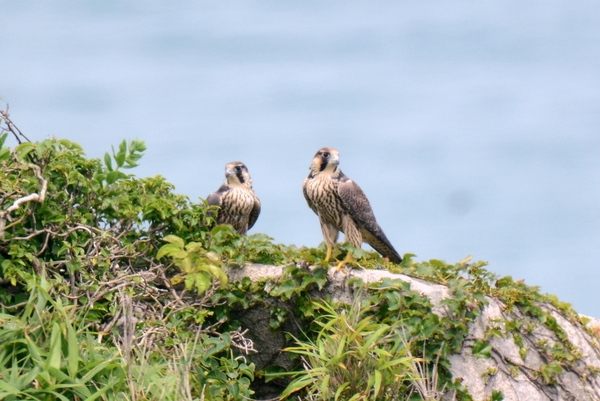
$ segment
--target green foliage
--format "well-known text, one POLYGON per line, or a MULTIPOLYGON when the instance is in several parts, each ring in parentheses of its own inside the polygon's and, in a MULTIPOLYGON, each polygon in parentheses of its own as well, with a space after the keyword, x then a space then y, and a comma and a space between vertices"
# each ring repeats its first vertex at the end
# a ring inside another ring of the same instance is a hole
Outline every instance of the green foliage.
POLYGON ((83 327, 73 326, 79 321, 70 317, 72 309, 69 305, 64 305, 61 299, 53 300, 48 293, 49 283, 42 277, 41 282, 33 285, 29 299, 21 309, 21 313, 17 315, 2 313, 0 317, 0 398, 6 400, 29 399, 58 399, 62 400, 81 399, 91 400, 98 399, 109 399, 124 382, 126 375, 118 356, 94 340, 91 333, 83 327))
POLYGON ((202 398, 208 400, 238 400, 249 395, 248 389, 252 380, 254 379, 254 365, 246 362, 245 358, 236 358, 230 351, 227 357, 223 356, 218 359, 214 358, 225 350, 230 350, 231 342, 231 336, 227 334, 223 334, 220 338, 207 338, 202 342, 204 347, 200 351, 199 355, 203 369, 199 371, 197 378, 200 388, 202 388, 202 398))
POLYGON ((490 401, 502 401, 504 400, 504 396, 502 392, 494 390, 493 389, 490 399, 490 401))
POLYGON ((491 352, 492 348, 490 344, 480 339, 476 339, 478 340, 475 340, 472 346, 472 354, 477 357, 487 359, 491 358, 491 352))
POLYGON ((29 299, 25 305, 21 305, 19 315, 0 313, 0 398, 4 400, 32 399, 37 400, 118 400, 141 399, 171 400, 192 399, 199 395, 204 400, 236 400, 249 395, 248 386, 253 377, 253 366, 245 363, 231 354, 231 336, 227 333, 216 337, 200 333, 194 341, 185 341, 173 348, 172 355, 148 348, 137 348, 128 355, 116 344, 104 344, 99 342, 93 332, 86 326, 77 327, 86 320, 71 313, 76 309, 76 305, 62 299, 52 300, 48 294, 49 282, 42 277, 41 282, 33 284, 29 299))
MULTIPOLYGON (((551 313, 556 312, 575 324, 581 324, 581 318, 568 304, 560 302, 555 296, 542 294, 537 287, 527 285, 521 280, 514 280, 511 276, 500 277, 485 269, 485 262, 470 263, 470 257, 453 265, 434 260, 427 262, 414 263, 408 259, 391 269, 397 272, 412 275, 430 281, 447 285, 453 297, 442 302, 448 307, 450 315, 463 322, 465 326, 454 332, 453 339, 462 342, 468 323, 473 321, 480 313, 482 308, 488 303, 487 298, 495 297, 503 304, 502 317, 488 328, 484 339, 475 339, 471 349, 474 355, 481 358, 490 358, 494 351, 488 341, 491 337, 504 337, 511 338, 519 348, 519 354, 523 360, 527 357, 528 352, 537 351, 543 362, 540 368, 535 374, 545 383, 552 384, 556 382, 556 377, 562 373, 565 367, 571 366, 582 358, 579 352, 568 339, 564 331, 551 313), (525 341, 535 330, 539 330, 540 325, 554 334, 558 341, 551 345, 546 340, 535 343, 525 341)), ((515 375, 523 368, 522 364, 512 365, 511 374, 515 375)))
MULTIPOLYGON (((453 265, 437 260, 415 262, 409 253, 400 266, 386 261, 376 253, 353 249, 347 245, 333 250, 333 257, 340 259, 351 249, 360 268, 386 269, 446 285, 453 296, 442 301, 445 314, 437 315, 429 299, 411 289, 408 283, 390 279, 365 287, 357 281, 347 283, 361 292, 360 303, 346 309, 325 301, 315 303, 310 295, 326 286, 329 265, 323 262, 326 247, 310 248, 274 244, 266 234, 239 235, 231 226, 215 226, 214 208, 173 193, 174 186, 161 177, 138 178, 123 171, 136 166, 146 148, 141 141, 124 141, 101 159, 88 159, 79 145, 64 139, 25 142, 12 149, 6 146, 9 129, 4 128, 0 135, 0 398, 10 399, 193 400, 240 400, 252 396, 250 387, 256 375, 262 375, 245 356, 248 345, 230 313, 260 305, 271 309, 270 326, 278 331, 289 318, 305 322, 306 331, 290 349, 306 364, 306 372, 297 372, 286 394, 320 394, 326 399, 384 399, 400 393, 408 399, 435 399, 444 388, 456 391, 457 399, 470 399, 464 387, 450 380, 448 356, 468 346, 476 357, 489 358, 496 352, 489 344, 493 338, 513 338, 522 358, 535 349, 544 361, 536 375, 545 383, 553 384, 566 367, 582 359, 552 314, 553 309, 575 323, 580 317, 567 305, 512 277, 498 277, 484 268, 485 262, 461 261, 453 265), (247 263, 285 265, 283 277, 277 281, 254 282, 248 279, 229 283, 222 266, 234 269, 247 263), (502 316, 487 329, 483 339, 467 339, 469 324, 479 317, 491 296, 505 304, 502 316), (531 343, 526 338, 540 325, 556 335, 558 341, 531 343)), ((491 400, 502 400, 503 394, 494 391, 491 400)), ((512 375, 519 375, 519 365, 509 368, 512 375)), ((590 376, 599 373, 590 367, 590 376)))
POLYGON ((308 399, 331 400, 381 400, 398 399, 409 392, 409 384, 411 380, 418 380, 414 366, 418 359, 412 356, 399 321, 392 325, 376 322, 373 316, 367 314, 372 305, 362 308, 357 303, 350 308, 338 307, 325 303, 316 303, 316 307, 322 312, 315 323, 320 327, 315 341, 298 341, 298 345, 286 350, 301 356, 305 370, 294 373, 295 377, 282 394, 283 399, 303 389, 308 399))
POLYGON ((180 268, 181 273, 171 278, 171 283, 175 285, 185 280, 186 289, 191 290, 196 290, 199 295, 203 294, 211 287, 213 280, 217 280, 221 289, 226 287, 228 280, 227 276, 221 267, 222 263, 218 256, 212 252, 207 252, 200 243, 192 242, 185 245, 182 239, 174 235, 168 235, 163 240, 169 243, 160 248, 156 256, 159 259, 164 256, 169 256, 174 259, 174 264, 180 268))
POLYGON ((269 289, 269 295, 280 298, 283 300, 288 300, 307 292, 310 289, 315 287, 319 289, 323 288, 327 281, 327 269, 323 268, 318 268, 313 270, 303 269, 293 266, 289 266, 284 269, 283 279, 276 285, 269 289))
MULTIPOLYGON (((225 329, 222 321, 212 320, 212 309, 222 302, 214 291, 227 285, 227 278, 220 267, 222 254, 216 257, 209 247, 223 248, 205 201, 193 205, 186 197, 172 193, 173 187, 160 176, 140 179, 121 171, 136 166, 145 148, 140 141, 123 142, 102 160, 87 159, 79 145, 66 140, 48 140, 37 143, 24 142, 12 150, 4 146, 7 136, 2 133, 0 140, 0 268, 1 345, 0 392, 9 399, 95 399, 232 400, 250 396, 254 365, 241 361, 237 350, 244 342, 239 333, 225 329), (178 280, 184 280, 193 293, 178 293, 172 286, 178 280), (159 261, 162 256, 170 257, 178 271, 159 261)), ((247 261, 264 252, 265 238, 257 238, 243 252, 247 261)))
POLYGON ((8 147, 4 147, 4 143, 7 137, 8 137, 8 133, 2 133, 4 134, 0 134, 0 161, 7 160, 10 156, 10 150, 8 147))

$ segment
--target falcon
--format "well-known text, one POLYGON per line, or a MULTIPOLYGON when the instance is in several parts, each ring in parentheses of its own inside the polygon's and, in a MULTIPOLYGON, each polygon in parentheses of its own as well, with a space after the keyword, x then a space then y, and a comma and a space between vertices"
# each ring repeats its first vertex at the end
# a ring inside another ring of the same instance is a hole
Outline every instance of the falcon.
MULTIPOLYGON (((345 234, 345 241, 357 248, 361 247, 362 242, 366 242, 384 257, 395 263, 401 263, 402 259, 390 242, 377 222, 369 202, 361 188, 352 180, 343 174, 339 167, 339 153, 336 149, 325 147, 316 152, 309 169, 310 173, 303 183, 303 193, 310 208, 318 215, 322 232, 327 247, 326 262, 330 259, 340 231, 345 234)), ((344 264, 352 261, 353 257, 350 251, 345 259, 338 264, 338 270, 344 264)))
POLYGON ((216 220, 216 224, 230 224, 239 233, 243 235, 254 225, 260 213, 261 207, 260 201, 254 192, 250 175, 246 166, 237 160, 226 165, 225 170, 226 181, 217 191, 210 194, 207 198, 207 204, 219 206, 219 209, 216 220))

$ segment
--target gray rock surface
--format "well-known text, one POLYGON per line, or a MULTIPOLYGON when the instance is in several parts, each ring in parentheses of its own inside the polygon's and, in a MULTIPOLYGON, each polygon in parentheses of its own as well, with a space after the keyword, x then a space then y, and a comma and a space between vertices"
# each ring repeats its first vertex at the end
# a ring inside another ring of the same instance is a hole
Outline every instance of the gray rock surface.
MULTIPOLYGON (((600 320, 590 318, 586 328, 576 319, 572 322, 551 305, 542 305, 543 309, 554 318, 565 334, 568 341, 581 357, 576 361, 560 361, 559 371, 549 380, 543 380, 540 373, 551 360, 545 349, 560 345, 555 333, 542 324, 530 323, 527 336, 523 337, 523 348, 519 347, 511 336, 493 337, 488 340, 492 346, 491 358, 478 358, 472 354, 472 344, 479 339, 483 339, 487 329, 492 325, 502 330, 505 320, 529 320, 517 308, 510 311, 499 301, 488 297, 489 303, 478 318, 469 327, 469 332, 461 353, 449 356, 451 371, 455 379, 460 379, 475 401, 489 400, 493 391, 501 391, 506 401, 589 400, 600 400, 600 338, 600 320)), ((353 270, 335 273, 331 268, 328 274, 329 284, 322 290, 336 300, 349 303, 352 297, 352 291, 346 284, 349 278, 356 277, 366 282, 378 282, 385 278, 397 279, 410 283, 411 289, 428 297, 434 305, 434 312, 443 316, 445 309, 439 302, 452 295, 446 286, 431 283, 409 276, 378 270, 353 270)), ((275 280, 281 277, 283 268, 278 266, 248 265, 242 268, 228 269, 230 281, 238 281, 247 276, 254 281, 275 280)), ((250 328, 250 336, 254 332, 254 343, 266 342, 270 346, 257 349, 268 354, 260 357, 266 362, 281 358, 280 351, 285 341, 282 333, 274 333, 267 328, 250 328)), ((453 400, 452 395, 448 393, 444 399, 453 400)))

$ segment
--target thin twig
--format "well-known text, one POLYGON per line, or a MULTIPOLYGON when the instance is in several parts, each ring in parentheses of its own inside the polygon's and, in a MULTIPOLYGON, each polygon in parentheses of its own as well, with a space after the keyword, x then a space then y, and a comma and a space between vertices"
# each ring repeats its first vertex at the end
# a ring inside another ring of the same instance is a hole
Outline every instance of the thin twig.
POLYGON ((24 138, 27 142, 31 142, 18 128, 12 121, 10 118, 8 111, 9 110, 9 106, 7 103, 6 110, 2 111, 0 111, 0 117, 6 124, 7 128, 5 129, 4 130, 12 133, 15 137, 18 143, 21 144, 22 142, 20 138, 19 139, 20 136, 24 138))

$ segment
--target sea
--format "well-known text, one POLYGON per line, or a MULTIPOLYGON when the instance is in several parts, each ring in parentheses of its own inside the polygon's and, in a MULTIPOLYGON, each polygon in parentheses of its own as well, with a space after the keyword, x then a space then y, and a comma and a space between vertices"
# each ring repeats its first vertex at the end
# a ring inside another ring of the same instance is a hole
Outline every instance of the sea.
POLYGON ((452 264, 468 256, 488 262, 487 268, 500 277, 509 276, 557 296, 583 314, 600 317, 600 190, 600 1, 433 1, 425 0, 387 1, 143 1, 14 1, 0 0, 0 50, 0 105, 29 139, 65 138, 81 144, 89 157, 101 157, 124 140, 142 139, 149 149, 132 173, 140 177, 161 175, 175 185, 175 191, 198 203, 224 181, 224 164, 238 159, 247 165, 263 210, 252 232, 266 233, 279 243, 313 247, 323 242, 318 220, 303 198, 301 187, 314 153, 323 146, 338 148, 344 173, 359 184, 368 197, 381 227, 400 254, 414 254, 417 261, 440 259, 452 264))

